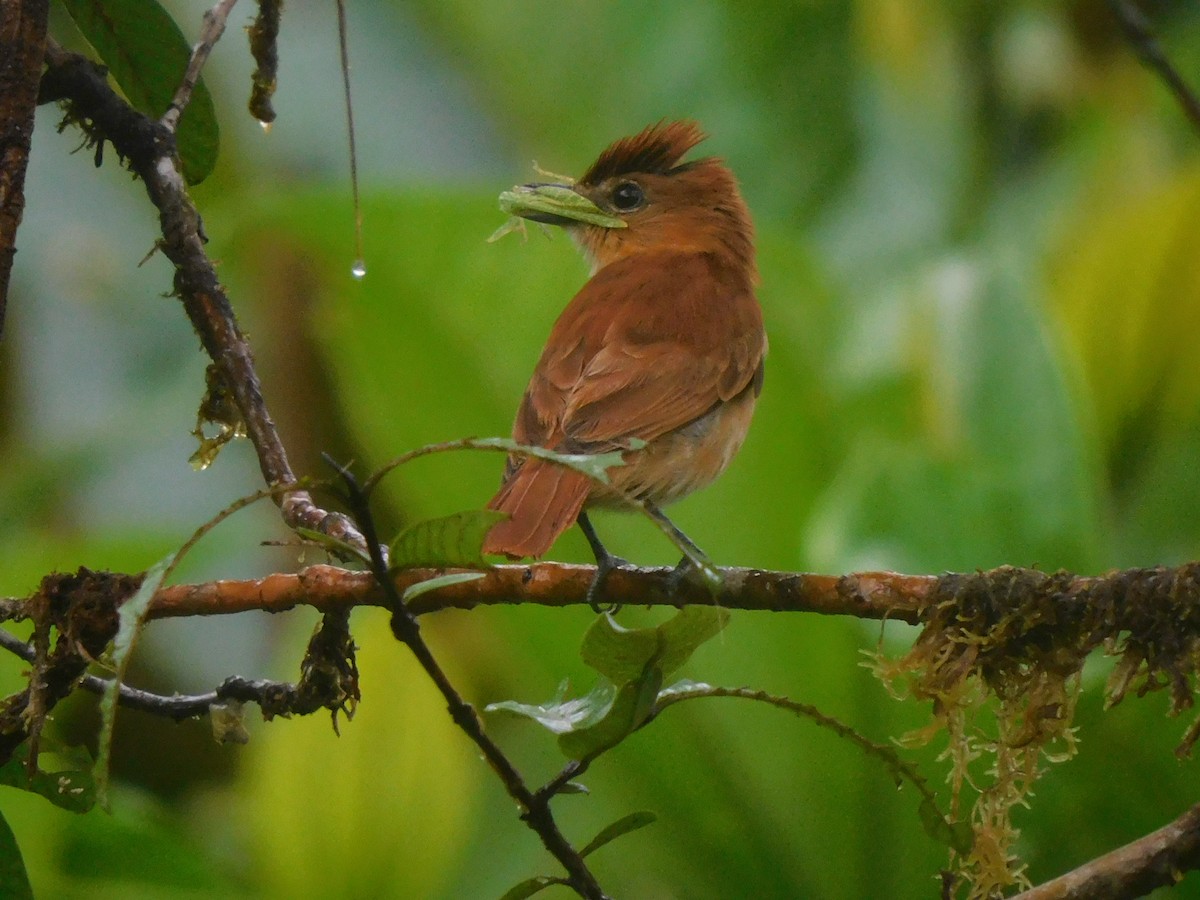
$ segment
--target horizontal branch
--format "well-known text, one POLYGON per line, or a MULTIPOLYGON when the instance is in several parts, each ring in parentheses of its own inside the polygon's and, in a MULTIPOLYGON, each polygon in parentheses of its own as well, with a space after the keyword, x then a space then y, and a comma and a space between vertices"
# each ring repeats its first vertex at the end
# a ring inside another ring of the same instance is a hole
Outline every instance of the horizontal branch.
MULTIPOLYGON (((724 587, 714 598, 704 586, 688 581, 672 582, 673 568, 621 568, 610 572, 604 583, 605 602, 633 605, 718 605, 728 608, 781 612, 806 612, 914 622, 939 582, 939 577, 878 572, 836 576, 792 573, 744 568, 723 568, 724 587)), ((314 565, 294 574, 274 574, 258 580, 212 582, 164 587, 149 609, 148 618, 157 619, 198 615, 221 615, 253 610, 280 612, 305 604, 327 613, 359 606, 387 606, 386 597, 370 574, 326 565, 314 565)), ((585 604, 596 569, 592 565, 539 564, 494 566, 479 580, 451 585, 419 595, 407 604, 415 615, 446 609, 509 604, 564 606, 585 604)), ((401 593, 412 586, 442 574, 445 570, 407 569, 394 574, 396 589, 401 593)))
POLYGON ((1118 900, 1144 896, 1159 887, 1175 885, 1185 872, 1200 867, 1200 804, 1196 804, 1177 819, 1162 828, 1111 852, 1093 860, 1073 871, 1022 893, 1015 900, 1118 900))

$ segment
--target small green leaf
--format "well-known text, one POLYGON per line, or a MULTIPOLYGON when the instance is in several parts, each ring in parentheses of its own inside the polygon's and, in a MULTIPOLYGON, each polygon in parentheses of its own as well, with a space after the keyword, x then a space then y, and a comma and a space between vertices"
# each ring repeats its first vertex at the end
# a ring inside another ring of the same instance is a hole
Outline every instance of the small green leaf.
MULTIPOLYGON (((106 66, 123 93, 137 110, 151 117, 161 117, 168 109, 189 62, 191 50, 181 31, 168 12, 155 0, 63 0, 65 8, 106 66)), ((177 144, 184 177, 189 184, 197 184, 210 174, 215 164, 219 145, 219 134, 212 98, 202 80, 197 83, 177 128, 177 144)))
POLYGON ((595 620, 585 634, 580 651, 583 661, 616 684, 623 684, 639 677, 648 663, 660 655, 660 635, 657 628, 628 629, 618 624, 611 615, 605 614, 595 620))
MULTIPOLYGON (((0 783, 40 795, 58 807, 74 812, 86 812, 94 806, 96 799, 95 783, 92 771, 86 768, 49 772, 39 770, 31 776, 28 769, 28 744, 22 744, 0 771, 0 783)), ((83 756, 83 764, 90 764, 85 751, 75 757, 83 756)))
POLYGON ((22 856, 14 834, 1 813, 0 816, 0 897, 11 898, 11 900, 33 900, 33 892, 22 856))
POLYGON ((94 769, 97 801, 104 809, 108 810, 108 774, 113 732, 120 688, 130 656, 144 617, 169 568, 173 565, 176 554, 171 554, 151 567, 145 574, 143 581, 137 592, 120 606, 118 630, 113 642, 112 658, 115 674, 106 687, 100 703, 101 721, 97 758, 94 769))
POLYGON ((657 820, 657 816, 653 811, 644 810, 629 814, 605 827, 580 851, 580 856, 585 857, 619 837, 636 830, 646 827, 657 820))
POLYGON ((933 802, 926 798, 920 803, 918 813, 923 829, 931 838, 951 848, 961 856, 965 856, 971 852, 974 841, 973 830, 968 822, 949 822, 941 813, 933 802))
POLYGON ((662 671, 655 666, 649 665, 638 680, 625 683, 619 688, 610 708, 599 721, 560 735, 558 741, 560 749, 568 758, 579 760, 593 757, 617 744, 643 724, 653 711, 655 700, 662 683, 662 671))
POLYGON ((598 618, 585 634, 580 654, 586 663, 617 684, 639 677, 647 664, 653 660, 664 674, 669 674, 684 665, 696 649, 721 631, 729 621, 729 612, 718 607, 690 606, 655 628, 627 629, 619 625, 608 615, 598 618))
POLYGON ((302 527, 296 527, 295 530, 298 535, 320 545, 335 556, 344 559, 358 559, 365 563, 370 564, 370 558, 362 549, 343 540, 313 529, 302 527))
POLYGON ((507 712, 535 720, 552 733, 560 735, 596 724, 604 718, 612 707, 617 694, 616 686, 604 679, 600 679, 589 694, 572 700, 565 700, 567 682, 561 683, 553 699, 542 705, 523 704, 516 701, 503 701, 490 704, 484 708, 486 712, 507 712))
POLYGON ((425 580, 409 586, 404 592, 401 599, 406 602, 427 592, 452 585, 473 581, 486 577, 486 573, 480 572, 467 572, 465 573, 452 573, 425 580))
MULTIPOLYGON (((623 465, 625 449, 599 454, 567 454, 541 447, 521 444, 508 438, 498 438, 494 437, 469 439, 463 442, 463 447, 470 449, 497 449, 520 455, 549 460, 580 472, 603 484, 610 483, 607 471, 611 467, 623 465)), ((637 449, 645 443, 631 440, 629 449, 637 449)))
POLYGON ((565 879, 549 876, 536 876, 517 884, 502 896, 500 900, 523 900, 540 892, 547 887, 558 884, 569 884, 565 879))
POLYGON ((506 514, 496 510, 472 510, 418 522, 405 529, 395 538, 390 547, 389 563, 392 569, 419 567, 441 568, 448 567, 470 567, 487 568, 488 564, 482 554, 482 545, 489 530, 498 522, 505 518, 506 514))

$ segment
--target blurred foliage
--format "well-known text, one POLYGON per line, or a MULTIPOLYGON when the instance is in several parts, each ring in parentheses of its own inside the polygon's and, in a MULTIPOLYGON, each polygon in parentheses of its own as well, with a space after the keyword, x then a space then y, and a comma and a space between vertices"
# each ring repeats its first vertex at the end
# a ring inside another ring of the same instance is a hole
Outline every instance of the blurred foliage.
MULTIPOLYGON (((223 131, 222 158, 197 194, 220 269, 263 365, 267 399, 302 467, 318 474, 315 450, 335 448, 364 472, 424 442, 507 433, 520 393, 552 320, 587 272, 562 236, 484 242, 503 220, 494 198, 540 165, 578 174, 608 141, 664 117, 697 117, 738 175, 758 222, 762 297, 771 343, 765 390, 746 449, 722 481, 675 509, 675 521, 719 563, 838 572, 873 566, 932 572, 1009 563, 1085 571, 1195 559, 1200 533, 1200 369, 1190 343, 1200 317, 1199 141, 1158 81, 1135 62, 1102 0, 967 5, 946 0, 558 4, 425 1, 353 5, 351 47, 360 112, 395 94, 439 98, 411 116, 359 115, 361 146, 396 149, 364 184, 367 278, 349 278, 354 253, 346 178, 307 150, 338 129, 342 112, 293 87, 310 77, 336 88, 334 37, 288 9, 271 145, 242 111, 249 80, 221 74, 246 52, 230 28, 208 73, 223 131), (404 153, 416 145, 428 156, 478 162, 433 182, 404 153)), ((165 722, 119 717, 141 739, 113 756, 117 782, 145 784, 171 769, 172 791, 115 794, 113 815, 68 816, 38 797, 0 788, 0 809, 16 834, 38 896, 492 896, 553 865, 376 615, 355 616, 365 700, 339 739, 321 718, 256 726, 248 749, 209 748, 220 764, 181 767, 158 751, 165 722)), ((94 172, 63 143, 37 145, 31 183, 0 380, 0 499, 17 527, 0 549, 4 589, 23 594, 51 567, 145 568, 255 481, 250 455, 233 446, 203 475, 190 472, 188 434, 205 369, 177 309, 154 295, 170 288, 165 266, 133 269, 155 237, 144 199, 122 174, 94 172)), ((592 793, 556 802, 564 830, 580 844, 632 810, 653 809, 658 821, 595 855, 597 876, 616 897, 929 897, 946 851, 921 831, 918 796, 837 737, 772 709, 683 703, 608 753, 583 779, 592 793)), ((1186 724, 1165 718, 1162 698, 1133 699, 1102 713, 1099 671, 1079 700, 1079 756, 1046 777, 1015 823, 1035 883, 1163 824, 1196 800, 1194 764, 1171 755, 1186 724)), ((714 684, 747 684, 812 704, 880 742, 925 724, 928 711, 892 700, 858 661, 880 638, 880 626, 804 617, 734 615, 726 631, 698 650, 680 674, 714 684)), ((442 615, 422 626, 472 703, 545 699, 566 676, 580 695, 592 683, 577 649, 592 616, 585 610, 492 609, 442 615)), ((165 689, 203 689, 235 668, 293 678, 307 619, 297 612, 284 623, 231 622, 220 639, 151 626, 138 648, 165 689)), ((500 478, 499 455, 463 452, 416 461, 383 481, 380 515, 393 526, 482 506, 500 478)), ((280 565, 253 545, 281 533, 268 514, 220 529, 179 577, 229 577, 280 565)), ((1146 3, 1168 51, 1190 83, 1200 83, 1200 14, 1182 4, 1146 3)), ((678 554, 647 522, 601 514, 596 524, 614 551, 642 563, 672 563, 678 554)), ((552 739, 499 717, 488 726, 536 782, 562 763, 552 739)), ((911 756, 935 789, 945 774, 936 745, 911 756)), ((584 540, 569 532, 551 557, 586 561, 584 540)), ((205 2, 169 7, 192 36, 205 2)), ((887 625, 884 651, 902 653, 911 633, 887 625)), ((662 621, 629 609, 627 628, 662 621)))

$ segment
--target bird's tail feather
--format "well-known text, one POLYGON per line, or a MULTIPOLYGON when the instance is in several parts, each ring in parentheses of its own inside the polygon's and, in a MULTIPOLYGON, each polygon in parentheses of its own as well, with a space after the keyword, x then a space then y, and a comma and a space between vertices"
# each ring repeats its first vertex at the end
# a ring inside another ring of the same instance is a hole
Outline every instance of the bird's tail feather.
POLYGON ((484 553, 503 554, 513 558, 542 556, 560 534, 574 523, 591 489, 591 480, 584 474, 544 460, 528 458, 488 504, 489 508, 508 513, 509 517, 492 527, 483 545, 484 553))

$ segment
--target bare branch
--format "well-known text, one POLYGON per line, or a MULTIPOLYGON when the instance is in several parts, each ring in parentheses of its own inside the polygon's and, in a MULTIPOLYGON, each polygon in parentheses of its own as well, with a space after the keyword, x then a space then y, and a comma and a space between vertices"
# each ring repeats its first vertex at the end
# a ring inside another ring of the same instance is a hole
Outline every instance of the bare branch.
POLYGON ((405 605, 388 568, 383 548, 378 540, 367 494, 347 468, 337 467, 346 490, 350 508, 360 523, 370 552, 371 576, 382 591, 388 607, 392 609, 391 629, 396 638, 407 646, 446 701, 451 718, 476 746, 501 781, 508 793, 523 811, 521 817, 539 837, 546 848, 567 871, 569 885, 585 900, 606 900, 606 896, 580 853, 563 835, 550 808, 551 795, 532 792, 516 767, 499 746, 484 730, 478 712, 455 688, 422 637, 415 612, 405 605))
POLYGON ((24 211, 24 183, 33 129, 39 79, 47 34, 48 0, 15 0, 0 7, 0 336, 3 330, 9 283, 16 249, 16 235, 24 211))
POLYGON ((1116 850, 1095 859, 1069 873, 1019 894, 1015 900, 1125 900, 1146 895, 1156 888, 1175 885, 1187 871, 1200 868, 1200 803, 1166 826, 1116 850))
MULTIPOLYGON (((175 149, 173 132, 165 125, 136 112, 108 86, 102 69, 84 58, 53 45, 47 48, 47 70, 43 79, 41 100, 66 100, 72 120, 83 124, 92 140, 108 140, 145 183, 149 197, 160 212, 163 251, 176 266, 175 289, 208 354, 216 364, 245 421, 247 434, 254 446, 267 485, 291 485, 296 479, 265 403, 250 348, 241 331, 228 298, 205 251, 199 215, 186 191, 175 149)), ((276 498, 287 525, 316 530, 366 550, 360 534, 347 517, 318 508, 305 490, 281 492, 276 498)))
POLYGON ((199 41, 194 47, 185 73, 169 107, 160 120, 167 129, 174 132, 199 80, 201 71, 216 43, 224 32, 227 19, 237 0, 220 0, 215 6, 204 14, 202 34, 199 41))
POLYGON ((1193 125, 1200 131, 1200 100, 1166 56, 1158 42, 1152 34, 1150 25, 1144 13, 1128 0, 1110 0, 1110 6, 1125 37, 1144 64, 1157 73, 1176 99, 1193 125))

